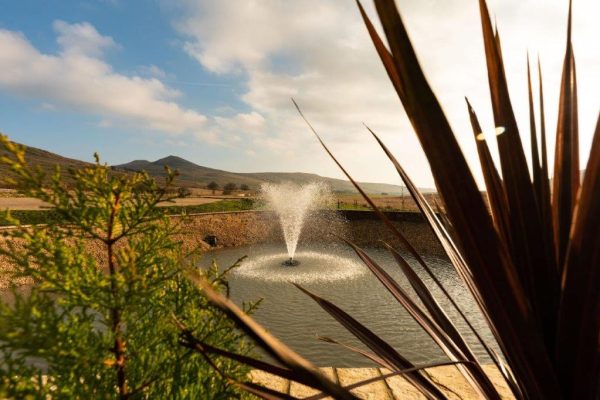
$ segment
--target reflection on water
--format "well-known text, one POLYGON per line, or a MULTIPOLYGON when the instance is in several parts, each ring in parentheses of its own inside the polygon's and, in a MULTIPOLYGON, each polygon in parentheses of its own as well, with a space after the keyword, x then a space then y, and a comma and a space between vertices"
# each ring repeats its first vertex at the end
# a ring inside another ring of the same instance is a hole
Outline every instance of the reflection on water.
MULTIPOLYGON (((372 365, 366 359, 334 345, 317 341, 316 336, 328 336, 349 344, 362 347, 360 343, 312 300, 292 285, 290 281, 297 282, 340 307, 381 337, 412 362, 417 364, 446 360, 445 356, 430 338, 349 249, 343 246, 312 246, 300 249, 297 258, 301 263, 297 268, 280 266, 287 254, 281 245, 258 245, 217 251, 207 254, 201 262, 203 264, 214 258, 223 269, 246 254, 249 258, 229 277, 232 299, 239 304, 261 298, 265 299, 253 317, 280 339, 299 353, 319 366, 354 367, 372 365), (303 261, 302 252, 307 258, 303 261)), ((474 301, 447 261, 436 257, 425 257, 426 261, 485 340, 492 344, 492 337, 480 315, 474 301)), ((367 249, 370 256, 408 291, 414 293, 391 255, 383 249, 367 249)), ((443 297, 438 289, 433 292, 461 332, 468 332, 466 325, 443 297)), ((467 336, 477 356, 483 356, 483 351, 472 334, 467 336)), ((417 265, 417 272, 431 288, 430 280, 417 265)), ((406 254, 407 261, 413 265, 418 264, 406 254)))

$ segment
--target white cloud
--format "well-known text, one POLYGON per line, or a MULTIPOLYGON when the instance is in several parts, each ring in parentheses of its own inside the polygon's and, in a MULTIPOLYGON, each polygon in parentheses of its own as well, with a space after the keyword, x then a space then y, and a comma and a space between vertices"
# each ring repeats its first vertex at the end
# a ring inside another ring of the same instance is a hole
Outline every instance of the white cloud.
POLYGON ((249 113, 239 113, 231 117, 226 118, 222 117, 215 117, 216 125, 221 129, 230 132, 235 132, 239 134, 247 134, 260 135, 265 132, 266 126, 264 117, 256 111, 253 111, 249 113))
POLYGON ((92 25, 86 22, 83 23, 69 24, 63 21, 58 20, 53 23, 54 30, 58 33, 57 41, 64 53, 72 53, 96 57, 100 57, 105 49, 117 46, 111 37, 104 36, 100 35, 92 25))
MULTIPOLYGON (((353 2, 344 0, 256 0, 238 1, 182 0, 184 11, 175 25, 186 38, 184 49, 205 68, 217 74, 235 74, 246 80, 246 90, 240 97, 251 109, 265 117, 263 134, 251 138, 252 151, 263 154, 263 169, 311 169, 326 174, 336 174, 336 170, 319 149, 291 106, 290 97, 296 97, 308 117, 359 179, 397 181, 392 170, 361 125, 364 121, 380 132, 419 183, 431 185, 426 162, 413 132, 377 57, 353 2)), ((478 169, 475 148, 464 102, 465 95, 471 99, 486 129, 493 128, 477 2, 460 0, 414 0, 399 2, 400 9, 428 79, 441 102, 472 166, 478 169)), ((543 2, 539 0, 490 0, 488 5, 498 20, 512 97, 522 129, 523 143, 528 146, 526 95, 525 56, 527 48, 533 55, 540 53, 543 60, 549 133, 552 138, 556 115, 557 91, 565 40, 567 2, 543 2)), ((595 23, 600 7, 598 0, 581 0, 574 4, 574 44, 577 56, 580 87, 582 159, 586 160, 592 129, 599 109, 600 57, 594 44, 600 36, 599 25, 595 23)), ((369 13, 377 25, 376 14, 369 8, 369 13)), ((252 168, 255 160, 249 160, 248 168, 252 168)))
POLYGON ((24 97, 28 97, 99 116, 106 120, 117 120, 150 129, 171 134, 193 133, 204 129, 207 117, 193 110, 183 108, 174 101, 181 94, 154 78, 143 78, 139 76, 128 76, 118 73, 102 58, 104 51, 117 46, 112 38, 100 35, 90 23, 70 24, 58 20, 54 25, 60 50, 59 54, 45 54, 36 49, 21 33, 0 29, 0 88, 24 97))

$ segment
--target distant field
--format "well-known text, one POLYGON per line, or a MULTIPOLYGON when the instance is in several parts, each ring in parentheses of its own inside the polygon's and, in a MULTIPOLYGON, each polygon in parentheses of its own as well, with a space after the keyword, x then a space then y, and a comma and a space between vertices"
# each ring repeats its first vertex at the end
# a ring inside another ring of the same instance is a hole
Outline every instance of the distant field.
MULTIPOLYGON (((418 207, 411 197, 407 194, 406 196, 374 195, 370 195, 370 197, 378 208, 385 211, 418 211, 418 207)), ((336 206, 338 209, 357 210, 370 210, 370 207, 360 194, 336 194, 336 206)), ((428 202, 435 208, 436 201, 441 207, 442 203, 437 193, 426 193, 424 195, 428 202)))
MULTIPOLYGON (((39 210, 48 209, 49 205, 38 199, 26 197, 14 197, 13 192, 11 196, 0 196, 0 210, 8 209, 13 210, 39 210)), ((158 205, 164 207, 177 206, 194 206, 217 202, 229 197, 204 197, 202 198, 191 197, 187 198, 177 198, 172 201, 174 202, 166 202, 158 205)))
MULTIPOLYGON (((250 210, 254 208, 254 201, 250 199, 207 199, 212 201, 194 205, 177 203, 169 203, 162 206, 164 211, 169 215, 176 215, 211 212, 225 212, 250 210)), ((13 209, 10 213, 12 217, 18 219, 23 225, 46 224, 59 223, 64 222, 60 215, 52 209, 35 209, 19 210, 13 209)), ((12 225, 12 223, 0 214, 0 226, 12 225)))
MULTIPOLYGON (((216 212, 240 211, 264 208, 264 204, 252 198, 241 198, 237 196, 213 196, 209 197, 192 197, 175 199, 174 202, 164 203, 160 205, 169 215, 216 212)), ((20 220, 22 224, 60 223, 61 217, 40 200, 24 197, 0 197, 0 210, 11 209, 11 215, 20 220)), ((379 208, 384 211, 419 211, 411 196, 371 195, 372 199, 379 208)), ((333 208, 343 210, 371 210, 366 201, 359 194, 336 194, 333 208)), ((428 193, 424 195, 435 209, 435 203, 441 203, 436 193, 428 193)), ((0 215, 0 226, 11 225, 8 221, 0 215)))

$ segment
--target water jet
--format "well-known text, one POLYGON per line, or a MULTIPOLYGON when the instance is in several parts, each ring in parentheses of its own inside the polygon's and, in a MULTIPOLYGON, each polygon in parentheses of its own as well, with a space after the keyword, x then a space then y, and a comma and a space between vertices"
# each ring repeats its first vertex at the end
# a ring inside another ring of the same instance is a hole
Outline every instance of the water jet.
POLYGON ((282 229, 288 255, 288 258, 280 264, 286 267, 297 266, 301 263, 294 258, 297 246, 304 223, 306 219, 311 213, 319 208, 325 203, 331 200, 331 193, 325 185, 321 183, 311 183, 303 185, 298 185, 291 183, 283 183, 279 184, 263 184, 261 190, 264 198, 277 215, 282 229))

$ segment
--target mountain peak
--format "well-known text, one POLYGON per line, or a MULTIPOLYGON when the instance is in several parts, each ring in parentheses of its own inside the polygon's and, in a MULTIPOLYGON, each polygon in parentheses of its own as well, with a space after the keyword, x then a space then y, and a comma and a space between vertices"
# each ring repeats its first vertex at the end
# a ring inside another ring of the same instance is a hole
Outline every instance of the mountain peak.
POLYGON ((177 156, 171 155, 157 160, 151 163, 162 167, 166 165, 171 168, 192 167, 201 167, 194 163, 177 156))
POLYGON ((186 160, 181 157, 173 155, 169 155, 169 156, 164 157, 153 162, 155 163, 168 162, 172 161, 179 162, 191 162, 187 160, 186 160))

